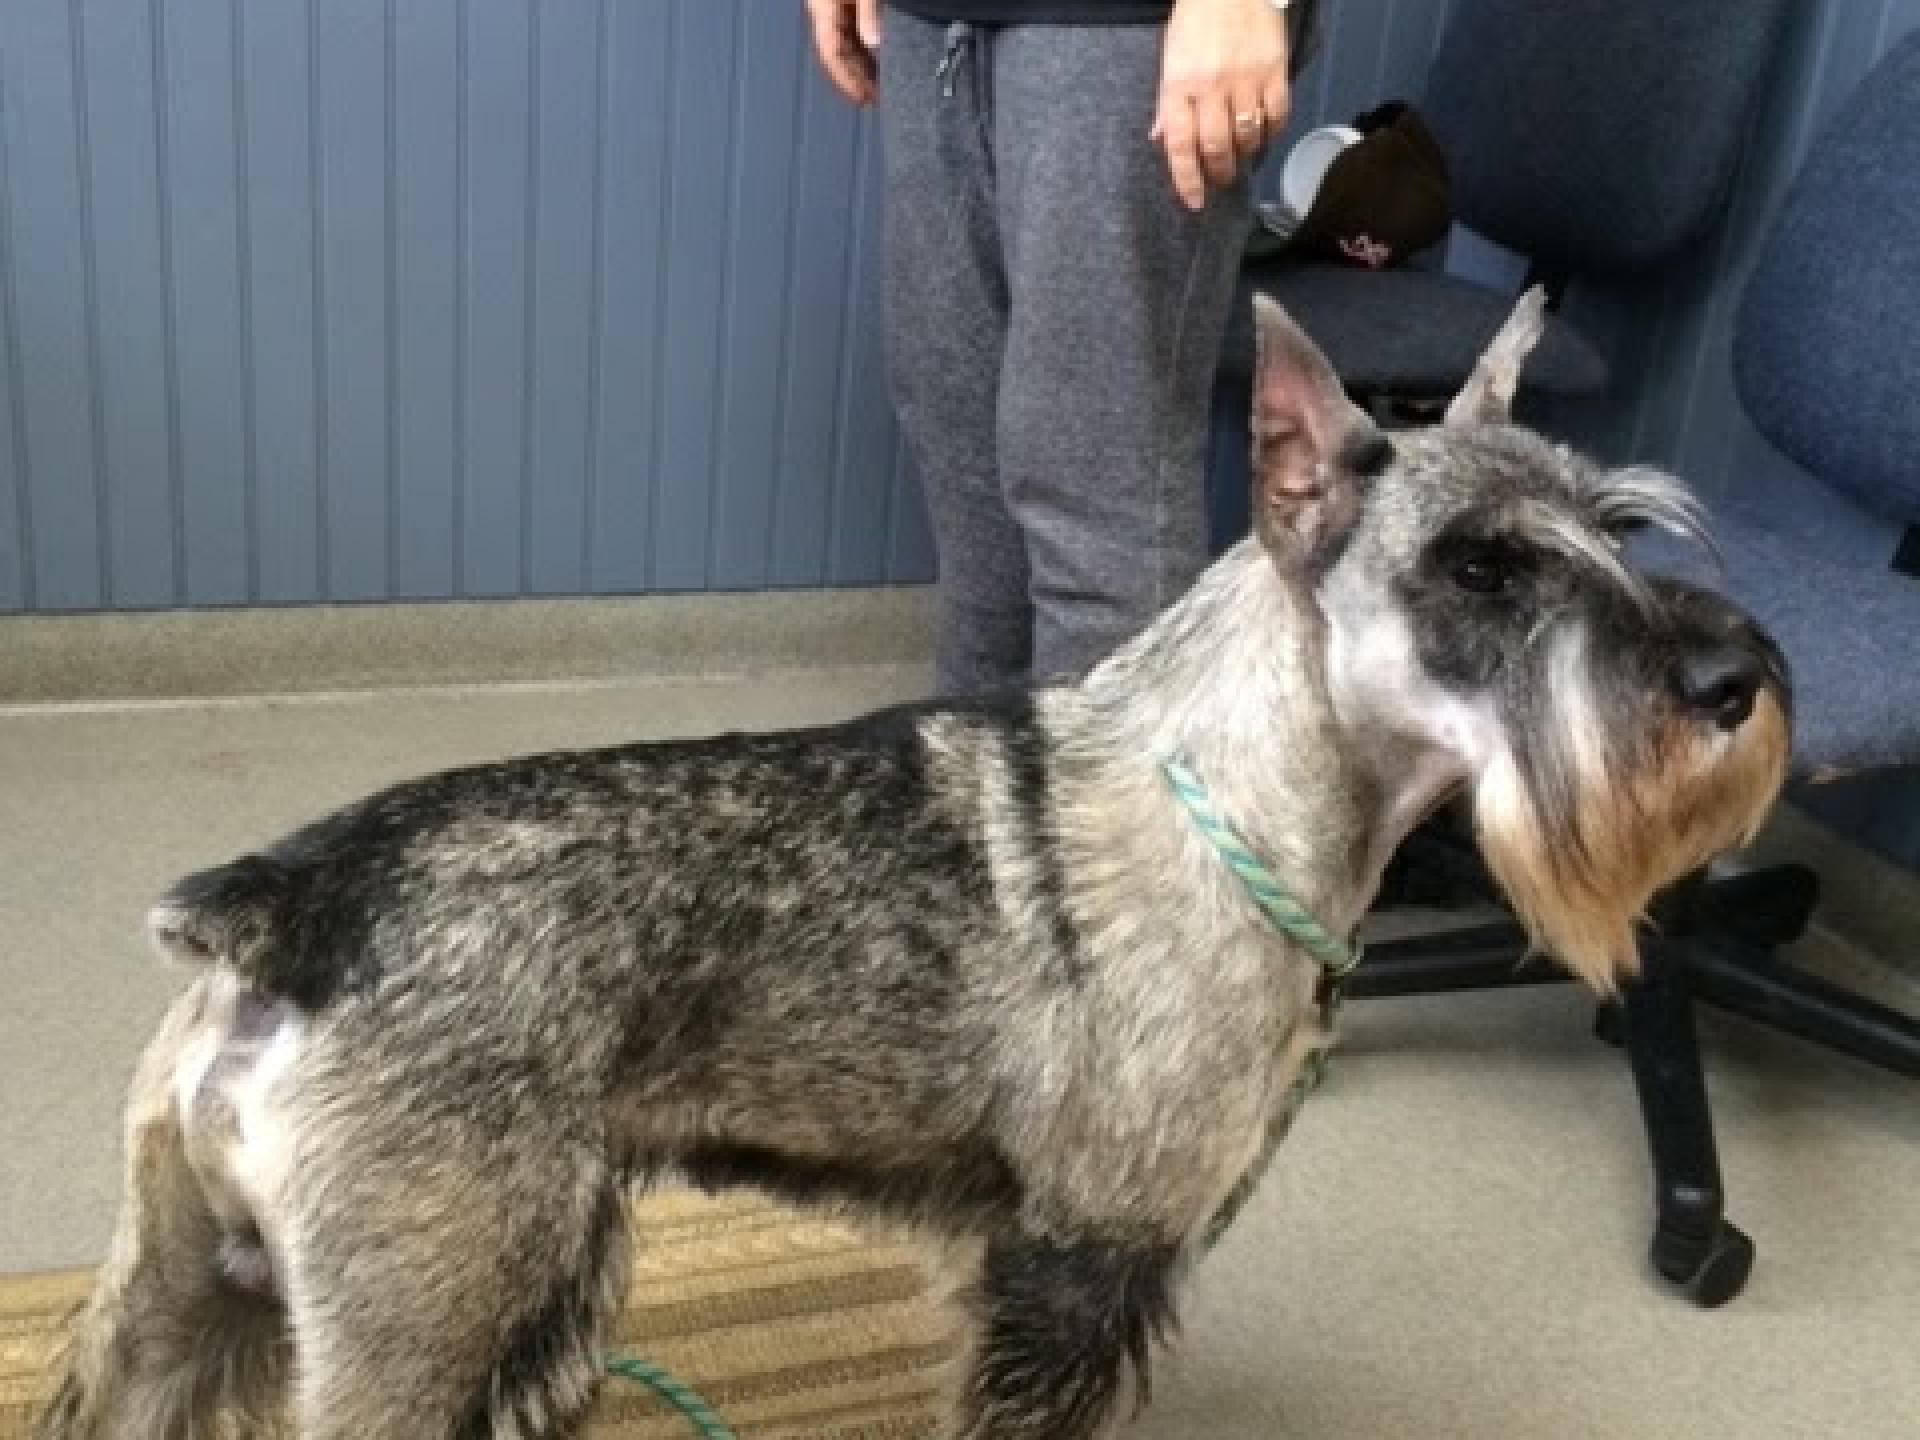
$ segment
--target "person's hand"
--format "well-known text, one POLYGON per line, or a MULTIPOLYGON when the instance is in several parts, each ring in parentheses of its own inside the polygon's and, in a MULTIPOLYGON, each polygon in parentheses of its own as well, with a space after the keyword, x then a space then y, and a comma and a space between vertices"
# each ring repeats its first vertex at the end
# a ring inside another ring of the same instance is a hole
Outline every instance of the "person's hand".
POLYGON ((1165 152, 1174 189, 1190 210, 1204 207, 1209 186, 1226 187, 1285 124, 1290 104, 1288 36, 1283 11, 1270 0, 1176 0, 1163 41, 1160 90, 1152 136, 1165 152))
POLYGON ((861 107, 872 103, 877 93, 876 53, 880 43, 880 0, 806 0, 817 57, 829 80, 846 99, 861 107))

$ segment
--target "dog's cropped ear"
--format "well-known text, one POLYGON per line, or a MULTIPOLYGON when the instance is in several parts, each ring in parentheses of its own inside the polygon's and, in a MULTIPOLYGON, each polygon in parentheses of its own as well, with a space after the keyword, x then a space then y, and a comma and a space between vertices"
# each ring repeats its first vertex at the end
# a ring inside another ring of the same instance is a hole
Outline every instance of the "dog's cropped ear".
POLYGON ((1504 424, 1509 420, 1523 364, 1544 333, 1546 317, 1546 295, 1537 284, 1522 295, 1515 307, 1480 358, 1465 385, 1451 402, 1443 418, 1446 425, 1504 424))
POLYGON ((1265 296, 1255 296, 1256 361, 1252 413, 1252 514, 1254 531, 1274 557, 1319 570, 1337 555, 1360 510, 1360 487, 1389 460, 1392 451, 1384 435, 1350 399, 1328 360, 1279 305, 1265 296))

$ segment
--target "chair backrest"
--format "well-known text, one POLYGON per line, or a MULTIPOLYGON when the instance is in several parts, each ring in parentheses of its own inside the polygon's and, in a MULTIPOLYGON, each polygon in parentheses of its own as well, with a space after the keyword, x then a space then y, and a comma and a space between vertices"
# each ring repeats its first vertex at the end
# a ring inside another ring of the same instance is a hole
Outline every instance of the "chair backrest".
POLYGON ((1733 356, 1736 393, 1756 426, 1776 447, 1829 484, 1896 520, 1920 523, 1920 31, 1894 46, 1816 140, 1763 244, 1735 317, 1733 356))
POLYGON ((1794 0, 1454 0, 1422 106, 1449 160, 1454 215, 1467 226, 1554 273, 1621 273, 1654 267, 1700 237, 1723 211, 1738 155, 1794 0))

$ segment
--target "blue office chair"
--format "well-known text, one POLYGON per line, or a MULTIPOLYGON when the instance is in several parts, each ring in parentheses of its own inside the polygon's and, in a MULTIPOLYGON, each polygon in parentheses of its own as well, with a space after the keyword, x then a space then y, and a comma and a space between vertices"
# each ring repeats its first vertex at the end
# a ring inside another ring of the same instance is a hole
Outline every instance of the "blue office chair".
MULTIPOLYGON (((1757 100, 1762 92, 1793 0, 1455 0, 1419 105, 1447 160, 1454 218, 1482 236, 1526 257, 1554 300, 1572 278, 1643 273, 1689 251, 1720 218, 1757 100)), ((1445 399, 1457 390, 1511 307, 1511 294, 1427 267, 1376 271, 1277 257, 1250 262, 1244 288, 1273 296, 1315 338, 1351 390, 1445 399)), ((1555 318, 1529 359, 1524 385, 1554 393, 1594 393, 1608 384, 1605 357, 1572 327, 1555 318)), ((1251 326, 1247 318, 1231 334, 1224 363, 1230 373, 1251 373, 1251 326)))
MULTIPOLYGON (((1454 0, 1419 105, 1447 160, 1452 211, 1458 223, 1524 257, 1555 308, 1572 280, 1644 274, 1692 251, 1723 216, 1737 162, 1795 0, 1454 0)), ((1210 501, 1215 538, 1222 541, 1245 530, 1246 474, 1235 446, 1246 434, 1253 355, 1251 296, 1259 292, 1278 300, 1317 341, 1356 398, 1441 405, 1458 390, 1512 306, 1512 293, 1421 264, 1379 271, 1281 257, 1249 261, 1224 347, 1215 394, 1215 444, 1210 501)), ((1520 381, 1525 391, 1562 396, 1594 395, 1611 384, 1600 350, 1562 317, 1553 313, 1520 381)))
MULTIPOLYGON (((1704 570, 1697 555, 1652 537, 1639 547, 1644 563, 1720 584, 1757 614, 1785 649, 1796 681, 1796 773, 1803 778, 1920 763, 1920 183, 1920 33, 1891 50, 1815 145, 1768 236, 1740 302, 1732 349, 1736 391, 1763 437, 1800 465, 1732 475, 1705 498, 1726 563, 1723 576, 1704 570)), ((1652 1256, 1658 1271, 1707 1306, 1725 1302, 1744 1285, 1754 1246, 1728 1221, 1692 1013, 1697 998, 1901 1073, 1920 1076, 1920 1023, 1789 966, 1776 952, 1803 933, 1817 898, 1813 873, 1793 865, 1691 879, 1662 900, 1657 931, 1642 940, 1646 980, 1627 993, 1619 1035, 1631 1054, 1653 1158, 1658 1218, 1652 1256)), ((1498 925, 1381 948, 1352 993, 1404 993, 1513 983, 1516 950, 1512 931, 1498 925)), ((1550 979, 1550 971, 1528 970, 1520 979, 1550 979)))
MULTIPOLYGON (((1817 142, 1766 239, 1737 311, 1732 350, 1735 391, 1759 433, 1804 470, 1728 476, 1723 492, 1707 494, 1726 561, 1724 585, 1768 625, 1790 657, 1796 679, 1796 770, 1803 776, 1843 775, 1920 764, 1920 182, 1920 32, 1892 48, 1817 142)), ((1684 984, 1703 999, 1904 1074, 1920 1075, 1920 1024, 1781 964, 1770 950, 1800 933, 1813 904, 1813 886, 1776 869, 1740 878, 1749 896, 1773 900, 1772 933, 1725 941, 1725 923, 1687 943, 1678 967, 1684 984)), ((1703 1097, 1697 1098, 1700 1140, 1671 1162, 1679 1178, 1717 1181, 1703 1097)))

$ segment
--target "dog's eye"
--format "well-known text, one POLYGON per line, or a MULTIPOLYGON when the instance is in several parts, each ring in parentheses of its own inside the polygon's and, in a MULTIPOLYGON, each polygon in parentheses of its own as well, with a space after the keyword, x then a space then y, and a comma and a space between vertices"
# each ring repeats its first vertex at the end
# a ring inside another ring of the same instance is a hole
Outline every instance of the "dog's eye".
POLYGON ((1512 577, 1512 569, 1508 558, 1491 551, 1478 551, 1457 559, 1452 570, 1452 579, 1461 589, 1477 594, 1487 595, 1500 593, 1508 587, 1512 577))

